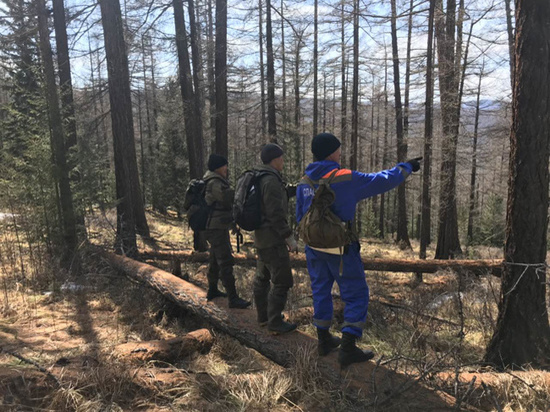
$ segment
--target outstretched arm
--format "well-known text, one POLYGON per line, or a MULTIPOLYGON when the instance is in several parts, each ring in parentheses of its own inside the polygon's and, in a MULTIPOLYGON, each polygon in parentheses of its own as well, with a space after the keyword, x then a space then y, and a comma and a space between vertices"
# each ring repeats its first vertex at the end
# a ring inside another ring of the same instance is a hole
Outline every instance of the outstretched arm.
POLYGON ((403 182, 412 171, 412 166, 408 163, 400 163, 393 168, 374 173, 365 173, 353 171, 352 180, 355 184, 357 200, 365 199, 388 191, 396 187, 403 182))

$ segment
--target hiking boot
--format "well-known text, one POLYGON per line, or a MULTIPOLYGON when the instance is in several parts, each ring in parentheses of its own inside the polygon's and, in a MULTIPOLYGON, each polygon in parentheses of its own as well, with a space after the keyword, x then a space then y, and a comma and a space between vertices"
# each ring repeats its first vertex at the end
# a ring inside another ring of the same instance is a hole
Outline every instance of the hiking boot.
POLYGON ((272 334, 276 335, 283 334, 293 331, 297 328, 297 324, 296 324, 283 321, 282 322, 276 325, 272 326, 273 325, 268 325, 268 331, 272 334))
POLYGON ((244 309, 250 306, 251 302, 243 299, 237 296, 230 298, 229 303, 229 305, 228 303, 229 308, 233 308, 244 309))
POLYGON ((342 340, 338 337, 331 335, 330 331, 325 329, 317 328, 318 342, 318 352, 319 356, 326 356, 340 345, 342 340))
POLYGON ((218 297, 227 297, 227 294, 221 291, 216 287, 214 288, 209 288, 207 294, 207 300, 210 301, 218 297))
POLYGON ((359 363, 368 361, 374 357, 374 353, 372 351, 359 349, 355 344, 357 337, 347 332, 342 333, 341 347, 338 356, 338 360, 340 364, 342 369, 354 363, 359 363))
MULTIPOLYGON (((262 327, 267 326, 269 322, 268 321, 266 318, 265 321, 262 317, 262 319, 258 318, 258 323, 260 327, 262 327)), ((281 315, 281 319, 284 321, 288 318, 284 315, 281 315)))

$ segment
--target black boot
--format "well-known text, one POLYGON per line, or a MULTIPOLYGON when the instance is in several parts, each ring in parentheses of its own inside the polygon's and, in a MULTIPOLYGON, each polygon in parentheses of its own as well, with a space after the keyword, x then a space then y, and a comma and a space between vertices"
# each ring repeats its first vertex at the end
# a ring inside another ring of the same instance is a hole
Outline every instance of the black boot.
POLYGON ((325 356, 338 347, 341 343, 341 339, 332 335, 329 330, 325 329, 317 328, 318 342, 318 352, 319 356, 325 356))
POLYGON ((338 356, 338 360, 342 368, 345 368, 351 364, 356 363, 364 362, 368 361, 374 357, 374 352, 367 350, 364 351, 358 348, 355 344, 357 337, 347 332, 343 332, 342 335, 341 347, 338 356))
POLYGON ((214 287, 209 287, 207 294, 207 300, 210 301, 218 297, 227 297, 227 294, 221 291, 216 287, 218 286, 212 286, 214 287))
POLYGON ((270 333, 277 335, 287 333, 293 331, 297 328, 297 324, 292 323, 284 321, 282 321, 278 324, 274 325, 269 325, 268 323, 268 329, 270 333))
POLYGON ((228 303, 229 308, 233 308, 244 309, 250 306, 251 302, 243 299, 237 296, 233 297, 229 299, 229 305, 228 303))
POLYGON ((268 297, 270 289, 270 281, 266 280, 256 277, 254 280, 254 302, 256 307, 258 324, 262 327, 268 325, 268 297))
POLYGON ((245 300, 240 298, 237 293, 235 285, 235 280, 231 272, 227 273, 222 273, 222 282, 227 292, 229 300, 229 305, 228 303, 229 308, 233 308, 244 309, 251 305, 251 302, 245 300))
POLYGON ((287 297, 287 290, 283 291, 273 288, 269 294, 268 307, 268 331, 274 334, 282 334, 290 332, 297 328, 296 324, 287 322, 283 320, 282 312, 285 306, 287 297))

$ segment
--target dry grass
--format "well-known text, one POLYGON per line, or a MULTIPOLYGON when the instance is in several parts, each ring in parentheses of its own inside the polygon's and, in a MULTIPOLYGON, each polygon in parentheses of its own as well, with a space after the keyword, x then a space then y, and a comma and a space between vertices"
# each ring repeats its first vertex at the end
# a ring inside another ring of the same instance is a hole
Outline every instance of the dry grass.
MULTIPOLYGON (((138 368, 112 358, 112 349, 118 343, 134 340, 162 339, 180 335, 203 326, 200 319, 184 316, 156 294, 120 278, 94 259, 83 259, 83 275, 78 280, 57 269, 56 263, 45 259, 45 249, 15 239, 12 226, 4 222, 0 242, 0 341, 51 370, 62 381, 62 388, 55 389, 28 379, 28 393, 48 392, 38 406, 47 410, 64 411, 132 410, 213 411, 315 410, 332 411, 365 410, 364 404, 348 397, 338 388, 328 388, 320 376, 313 347, 304 348, 295 354, 294 367, 282 369, 229 337, 217 335, 214 346, 208 354, 187 358, 175 365, 145 364, 138 368), (76 281, 85 288, 85 293, 64 292, 62 285, 76 281), (65 367, 53 366, 61 358, 68 358, 73 362, 65 367), (83 359, 93 360, 84 366, 83 359)), ((493 330, 496 317, 500 282, 492 277, 465 279, 458 285, 456 274, 445 272, 425 276, 425 282, 420 285, 413 283, 412 274, 369 272, 367 276, 373 299, 369 312, 368 327, 359 344, 374 350, 386 367, 416 378, 429 364, 433 374, 477 363, 493 330), (408 309, 391 308, 375 300, 393 301, 408 309), (461 326, 460 307, 465 320, 461 326)), ((504 410, 545 410, 550 404, 549 387, 534 374, 532 381, 522 382, 512 378, 491 390, 504 410)), ((173 218, 149 214, 151 231, 160 249, 182 249, 191 247, 191 236, 185 224, 173 218)), ((311 305, 310 281, 306 270, 294 270, 295 286, 289 295, 288 308, 290 312, 311 305)), ((91 217, 89 233, 94 242, 109 245, 114 241, 114 213, 91 217)), ((414 254, 390 244, 365 240, 362 251, 368 257, 413 258, 414 254)), ((238 289, 244 298, 251 299, 254 268, 242 266, 235 269, 238 289)), ((495 248, 476 248, 468 253, 478 258, 499 258, 501 253, 495 248)), ((30 370, 8 356, 1 356, 0 370, 10 367, 24 374, 30 370)), ((193 276, 199 266, 190 264, 182 268, 193 276)), ((299 329, 312 335, 316 332, 310 324, 299 329)), ((25 398, 21 398, 13 402, 25 403, 25 398)), ((337 298, 338 290, 336 286, 333 291, 337 298)))

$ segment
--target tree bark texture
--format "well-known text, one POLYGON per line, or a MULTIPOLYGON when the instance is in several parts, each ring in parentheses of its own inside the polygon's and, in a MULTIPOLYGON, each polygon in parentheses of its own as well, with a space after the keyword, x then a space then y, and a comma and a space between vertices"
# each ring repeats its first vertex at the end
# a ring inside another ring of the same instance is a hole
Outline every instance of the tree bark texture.
POLYGON ((314 35, 313 58, 313 134, 315 137, 318 133, 318 0, 314 0, 314 35))
POLYGON ((262 0, 258 0, 259 18, 258 27, 259 31, 258 35, 259 39, 259 54, 260 76, 261 102, 260 101, 261 113, 261 122, 262 138, 264 138, 266 133, 267 122, 266 113, 266 109, 265 102, 266 104, 265 91, 265 78, 264 55, 263 46, 264 42, 263 23, 263 4, 262 0))
POLYGON ((345 155, 347 151, 345 147, 347 138, 347 94, 346 71, 346 40, 345 33, 346 35, 345 26, 345 2, 341 2, 341 68, 340 66, 341 74, 341 95, 340 128, 340 137, 344 147, 342 150, 342 163, 346 164, 347 159, 345 155))
POLYGON ((268 133, 270 141, 277 142, 276 114, 275 95, 275 75, 274 62, 273 37, 271 11, 271 0, 266 0, 266 43, 267 65, 267 84, 268 88, 267 93, 267 104, 268 126, 268 133))
POLYGON ((535 0, 517 0, 516 7, 515 73, 510 151, 510 168, 505 249, 505 269, 503 274, 496 330, 488 346, 485 360, 501 367, 514 367, 522 365, 548 366, 550 359, 550 330, 546 300, 546 262, 547 247, 550 123, 550 2, 535 0))
POLYGON ((481 88, 484 71, 484 62, 479 75, 479 78, 477 92, 475 116, 474 121, 474 126, 472 148, 472 163, 469 198, 469 210, 467 232, 467 237, 469 244, 472 244, 474 236, 474 223, 476 208, 476 190, 477 168, 477 156, 478 134, 479 124, 480 108, 481 88))
POLYGON ((203 153, 202 130, 199 108, 195 107, 195 100, 193 88, 187 37, 182 0, 173 0, 172 4, 174 11, 174 17, 179 68, 179 79, 183 103, 183 109, 186 139, 189 161, 189 171, 191 179, 201 178, 204 172, 204 158, 203 153))
POLYGON ((228 111, 227 88, 227 0, 216 0, 216 19, 215 60, 215 79, 216 101, 216 153, 227 158, 229 150, 228 147, 228 111))
POLYGON ((433 131, 433 98, 434 90, 433 67, 433 56, 434 58, 433 45, 434 16, 436 0, 430 0, 429 9, 426 74, 426 89, 424 129, 423 165, 422 176, 422 190, 421 213, 420 246, 420 250, 419 257, 425 260, 427 247, 431 240, 431 192, 430 188, 431 176, 431 166, 433 131))
POLYGON ((512 22, 513 15, 511 9, 511 0, 504 0, 505 4, 506 19, 507 25, 508 42, 509 54, 510 76, 511 85, 512 91, 514 86, 514 77, 515 79, 514 70, 515 61, 514 52, 514 35, 513 20, 512 22))
MULTIPOLYGON (((401 95, 400 77, 397 32, 397 19, 396 0, 391 0, 391 28, 392 46, 393 68, 393 75, 395 102, 397 151, 397 162, 405 162, 407 154, 407 144, 404 137, 403 118, 403 112, 401 95)), ((412 249, 408 235, 406 203, 406 186, 403 184, 398 186, 397 191, 398 204, 397 227, 396 241, 407 248, 412 249)))
POLYGON ((456 191, 456 164, 459 123, 458 114, 458 74, 456 70, 455 53, 456 0, 448 0, 445 12, 443 10, 442 0, 437 0, 435 26, 438 45, 440 95, 443 131, 442 146, 442 159, 440 172, 441 184, 440 196, 438 238, 436 250, 436 258, 441 259, 453 258, 462 253, 458 233, 458 225, 456 191))
POLYGON ((359 0, 354 0, 353 5, 353 72, 352 95, 352 115, 351 124, 352 128, 351 137, 351 144, 349 150, 350 155, 349 158, 349 167, 353 170, 357 170, 358 166, 359 147, 358 146, 358 125, 359 121, 358 118, 359 114, 358 111, 359 89, 359 0))
POLYGON ((48 16, 44 0, 37 0, 38 25, 43 74, 44 74, 50 131, 50 141, 52 153, 55 180, 58 187, 61 213, 60 219, 64 242, 64 253, 63 262, 69 265, 77 246, 76 219, 73 204, 73 198, 69 178, 66 156, 66 148, 62 124, 62 118, 60 110, 50 40, 48 25, 48 16))
POLYGON ((100 0, 108 74, 109 95, 112 126, 115 166, 116 189, 118 202, 117 209, 117 248, 120 252, 133 254, 135 247, 135 239, 134 226, 138 233, 145 237, 149 237, 149 228, 146 220, 140 185, 134 138, 134 130, 127 51, 123 33, 123 28, 120 5, 118 0, 100 0))
POLYGON ((63 115, 65 125, 66 151, 77 145, 77 134, 76 123, 73 99, 73 93, 71 71, 66 26, 65 9, 63 0, 53 0, 53 9, 54 23, 57 51, 58 70, 60 89, 60 93, 63 115))

